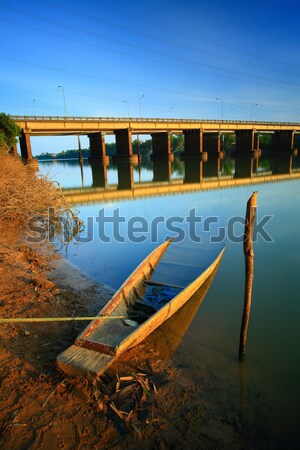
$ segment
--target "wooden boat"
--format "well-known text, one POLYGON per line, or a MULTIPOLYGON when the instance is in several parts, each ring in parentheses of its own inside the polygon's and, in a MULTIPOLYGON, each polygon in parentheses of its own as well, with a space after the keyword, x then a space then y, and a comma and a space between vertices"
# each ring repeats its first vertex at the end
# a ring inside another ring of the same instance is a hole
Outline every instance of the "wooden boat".
POLYGON ((174 243, 169 239, 156 248, 135 270, 112 297, 100 312, 97 318, 90 323, 75 341, 75 345, 70 347, 58 356, 57 361, 58 368, 71 375, 80 375, 87 373, 97 376, 101 375, 122 353, 143 341, 149 334, 176 313, 191 297, 217 268, 223 255, 224 249, 220 250, 208 249, 202 252, 196 246, 188 248, 174 243))

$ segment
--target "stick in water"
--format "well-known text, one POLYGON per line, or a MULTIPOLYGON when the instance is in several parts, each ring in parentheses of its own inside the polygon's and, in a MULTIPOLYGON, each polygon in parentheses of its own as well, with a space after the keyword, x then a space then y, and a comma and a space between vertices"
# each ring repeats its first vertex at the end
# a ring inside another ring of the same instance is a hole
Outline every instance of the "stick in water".
POLYGON ((239 355, 240 360, 244 359, 245 353, 247 336, 247 332, 249 321, 251 308, 252 288, 254 273, 254 254, 252 242, 257 204, 257 191, 252 194, 247 203, 247 208, 245 221, 244 238, 243 244, 245 261, 245 280, 244 303, 244 307, 240 334, 239 355))

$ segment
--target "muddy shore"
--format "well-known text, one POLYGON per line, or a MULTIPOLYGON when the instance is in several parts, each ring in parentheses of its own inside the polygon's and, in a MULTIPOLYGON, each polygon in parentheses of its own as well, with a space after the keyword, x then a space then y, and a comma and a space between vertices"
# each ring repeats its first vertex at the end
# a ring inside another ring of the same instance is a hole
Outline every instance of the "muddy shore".
MULTIPOLYGON (((183 449, 188 447, 198 449, 246 449, 245 436, 238 421, 231 418, 225 421, 223 412, 205 400, 205 389, 213 389, 213 380, 210 374, 204 372, 201 381, 194 378, 188 367, 177 368, 171 358, 162 358, 148 346, 143 345, 131 350, 99 380, 68 377, 57 370, 55 361, 58 354, 73 343, 74 339, 86 324, 81 322, 52 323, 0 324, 0 373, 1 391, 0 424, 0 449, 100 449, 104 448, 127 449, 136 449, 142 446, 148 449, 183 449)), ((0 317, 48 317, 96 314, 112 294, 110 289, 88 278, 85 274, 53 254, 53 250, 31 248, 25 244, 0 244, 0 317)))

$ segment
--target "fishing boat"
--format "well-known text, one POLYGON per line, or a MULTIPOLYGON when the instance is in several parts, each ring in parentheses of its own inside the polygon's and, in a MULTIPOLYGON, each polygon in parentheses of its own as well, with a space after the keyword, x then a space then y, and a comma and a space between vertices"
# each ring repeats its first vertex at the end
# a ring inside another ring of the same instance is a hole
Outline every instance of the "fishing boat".
POLYGON ((170 318, 190 299, 217 268, 223 255, 224 249, 209 248, 200 251, 197 245, 189 247, 174 242, 170 239, 160 245, 150 253, 126 280, 102 309, 96 317, 83 331, 75 341, 76 342, 57 357, 57 365, 59 369, 70 375, 82 375, 88 373, 95 376, 101 376, 108 368, 122 353, 138 344, 164 322, 170 318))

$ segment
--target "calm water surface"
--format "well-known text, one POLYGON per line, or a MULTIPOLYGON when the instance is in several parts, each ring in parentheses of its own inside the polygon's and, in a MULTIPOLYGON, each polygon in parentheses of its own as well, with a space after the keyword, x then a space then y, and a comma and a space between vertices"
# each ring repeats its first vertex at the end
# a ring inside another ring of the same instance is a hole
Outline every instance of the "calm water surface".
MULTIPOLYGON (((201 376, 204 370, 215 375, 215 395, 223 399, 219 408, 230 407, 232 414, 238 416, 245 429, 260 430, 253 434, 253 444, 261 448, 278 448, 297 448, 298 444, 300 362, 298 345, 300 341, 299 317, 300 313, 299 281, 300 273, 300 179, 281 182, 247 186, 229 189, 196 192, 185 194, 79 206, 79 215, 87 223, 88 217, 95 218, 102 209, 108 218, 117 207, 126 221, 135 216, 143 216, 150 224, 157 216, 186 218, 192 208, 201 218, 216 217, 220 226, 226 226, 230 217, 245 216, 246 202, 254 190, 258 190, 258 221, 266 215, 273 216, 264 228, 273 240, 267 243, 260 235, 254 245, 255 257, 255 274, 251 314, 245 363, 241 366, 237 360, 238 342, 243 302, 244 264, 242 244, 226 239, 226 250, 220 267, 209 291, 174 356, 175 364, 188 365, 201 376)), ((158 244, 151 242, 149 234, 143 243, 131 243, 127 236, 123 244, 113 239, 110 243, 100 242, 97 225, 94 219, 84 236, 89 236, 90 242, 70 244, 66 258, 92 277, 117 289, 136 266, 158 244)), ((49 172, 66 188, 80 187, 82 183, 80 168, 78 162, 40 163, 41 173, 49 172)), ((134 169, 135 183, 152 180, 151 168, 134 169)), ((162 242, 167 235, 176 235, 167 231, 164 223, 157 226, 157 242, 162 242)), ((91 169, 86 162, 84 169, 84 186, 89 187, 93 184, 91 169)), ((108 183, 118 183, 117 168, 108 169, 108 183)), ((179 164, 172 178, 183 176, 183 167, 179 164)), ((197 233, 208 239, 200 222, 196 228, 197 233)), ((235 235, 241 235, 243 227, 237 224, 234 230, 235 235)), ((126 222, 120 226, 120 234, 126 236, 126 222)), ((105 229, 108 236, 112 236, 112 226, 108 223, 105 229)), ((188 227, 186 221, 179 226, 187 233, 188 227)), ((217 228, 210 228, 213 233, 217 233, 217 228)))

